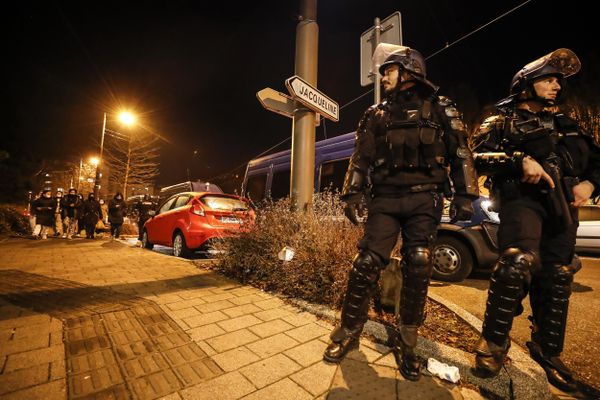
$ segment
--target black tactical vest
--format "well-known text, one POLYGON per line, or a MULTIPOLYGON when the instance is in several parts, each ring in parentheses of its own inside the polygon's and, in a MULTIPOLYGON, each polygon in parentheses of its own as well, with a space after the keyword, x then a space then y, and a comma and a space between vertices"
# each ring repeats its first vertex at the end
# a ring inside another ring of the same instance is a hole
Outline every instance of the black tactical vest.
POLYGON ((383 121, 386 125, 377 130, 375 141, 376 148, 375 169, 385 168, 391 173, 402 170, 407 172, 414 171, 430 172, 435 169, 442 169, 444 162, 444 158, 446 151, 445 146, 441 138, 443 133, 441 125, 433 119, 433 103, 429 100, 400 103, 383 103, 381 108, 387 114, 383 121))
POLYGON ((589 150, 585 139, 580 133, 576 122, 563 114, 541 113, 537 115, 530 114, 526 115, 521 114, 514 122, 506 138, 509 146, 515 150, 523 151, 538 161, 542 161, 554 154, 562 160, 562 173, 567 176, 576 176, 582 173, 588 164, 589 150))

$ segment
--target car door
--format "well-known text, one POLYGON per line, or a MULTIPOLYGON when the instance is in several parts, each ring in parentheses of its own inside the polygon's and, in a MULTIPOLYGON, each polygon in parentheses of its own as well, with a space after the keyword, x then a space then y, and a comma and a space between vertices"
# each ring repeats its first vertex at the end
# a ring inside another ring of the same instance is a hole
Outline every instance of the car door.
POLYGON ((181 213, 187 213, 187 208, 185 207, 192 197, 192 194, 182 194, 177 196, 177 198, 169 210, 165 213, 162 225, 164 227, 165 239, 165 243, 170 246, 172 242, 174 231, 177 225, 177 221, 186 217, 181 213))
POLYGON ((167 245, 169 235, 166 231, 166 227, 167 217, 169 211, 174 204, 178 196, 176 195, 168 199, 163 204, 159 209, 156 214, 151 220, 147 222, 145 226, 148 233, 148 238, 151 243, 167 245))
POLYGON ((592 205, 581 206, 579 210, 579 224, 576 241, 575 249, 579 252, 584 252, 600 253, 600 206, 592 205))

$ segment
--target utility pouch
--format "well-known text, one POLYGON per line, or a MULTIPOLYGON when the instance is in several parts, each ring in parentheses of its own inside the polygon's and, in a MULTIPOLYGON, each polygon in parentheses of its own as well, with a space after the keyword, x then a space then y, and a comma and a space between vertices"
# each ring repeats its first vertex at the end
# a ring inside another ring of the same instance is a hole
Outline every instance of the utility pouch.
POLYGON ((390 169, 398 169, 404 167, 405 153, 405 143, 407 138, 405 130, 401 129, 392 129, 387 131, 387 142, 389 146, 389 150, 388 157, 391 162, 390 169))
POLYGON ((416 169, 419 165, 419 151, 421 139, 420 138, 420 128, 416 128, 407 129, 402 132, 403 136, 405 137, 403 166, 409 169, 416 169))
POLYGON ((434 169, 437 163, 437 156, 443 156, 444 153, 440 151, 439 144, 436 140, 437 138, 437 130, 432 127, 421 127, 420 130, 421 154, 421 167, 429 170, 434 169))

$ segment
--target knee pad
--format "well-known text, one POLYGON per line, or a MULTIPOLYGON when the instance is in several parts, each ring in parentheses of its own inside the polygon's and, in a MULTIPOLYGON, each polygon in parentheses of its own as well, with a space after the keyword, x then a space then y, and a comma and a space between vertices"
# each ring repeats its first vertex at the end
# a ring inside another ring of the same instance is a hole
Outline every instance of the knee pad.
POLYGON ((503 252, 493 270, 493 278, 507 284, 520 284, 523 282, 530 281, 531 271, 536 262, 536 257, 534 253, 524 251, 518 248, 509 248, 503 252))
POLYGON ((351 274, 355 275, 360 278, 366 280, 371 283, 373 283, 377 280, 379 273, 380 269, 383 267, 383 263, 380 257, 376 254, 368 250, 361 250, 355 257, 353 261, 353 268, 352 266, 351 274))
POLYGON ((431 275, 433 267, 431 253, 430 249, 426 247, 415 247, 407 250, 405 254, 403 266, 403 275, 405 279, 409 278, 420 279, 429 279, 431 275))
POLYGON ((554 285, 565 286, 570 286, 573 281, 574 273, 573 269, 571 265, 562 265, 558 266, 554 266, 553 271, 552 277, 552 281, 554 285))
POLYGON ((405 256, 407 265, 422 266, 428 266, 431 262, 431 252, 429 248, 425 247, 412 247, 407 250, 405 256))

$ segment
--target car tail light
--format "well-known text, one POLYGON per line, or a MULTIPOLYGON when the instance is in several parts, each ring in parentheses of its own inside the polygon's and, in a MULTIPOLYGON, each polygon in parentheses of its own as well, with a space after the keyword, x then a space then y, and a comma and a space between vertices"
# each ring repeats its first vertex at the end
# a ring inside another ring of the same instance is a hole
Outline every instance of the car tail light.
POLYGON ((196 199, 195 198, 192 202, 191 212, 194 214, 201 216, 205 216, 205 212, 200 202, 196 199))

